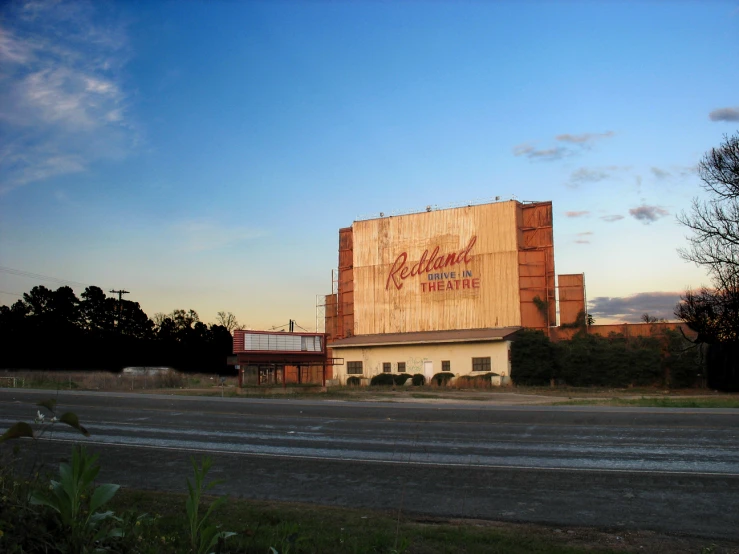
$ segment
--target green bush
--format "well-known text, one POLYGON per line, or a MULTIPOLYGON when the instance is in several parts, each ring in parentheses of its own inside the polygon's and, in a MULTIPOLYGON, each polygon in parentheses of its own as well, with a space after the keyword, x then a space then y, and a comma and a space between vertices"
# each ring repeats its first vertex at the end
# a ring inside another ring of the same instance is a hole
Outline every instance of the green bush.
POLYGON ((668 386, 675 387, 690 387, 695 385, 698 380, 698 376, 703 373, 701 362, 701 348, 687 340, 679 331, 671 330, 665 330, 664 335, 667 344, 662 362, 662 369, 668 386))
POLYGON ((488 372, 483 374, 463 375, 457 378, 457 383, 462 386, 478 387, 482 385, 491 385, 491 378, 495 376, 499 376, 499 374, 492 372, 488 372))
POLYGON ((389 373, 381 373, 372 377, 370 381, 370 386, 390 386, 395 384, 395 381, 393 375, 389 373))
POLYGON ((556 378, 556 365, 555 346, 542 331, 531 330, 525 329, 516 334, 515 340, 511 343, 511 378, 516 385, 533 386, 542 386, 550 384, 551 379, 556 378))
POLYGON ((401 374, 394 375, 395 384, 401 386, 405 384, 407 380, 411 379, 413 375, 405 373, 401 373, 401 374))
POLYGON ((625 387, 633 385, 642 386, 660 384, 662 380, 660 340, 656 337, 637 337, 628 339, 622 335, 611 334, 608 338, 595 335, 578 334, 569 341, 563 341, 558 344, 559 354, 560 378, 570 386, 602 386, 625 387))
POLYGON ((425 384, 425 376, 422 374, 414 374, 412 377, 412 382, 413 386, 421 386, 425 384))
POLYGON ((347 378, 346 383, 349 386, 357 386, 361 385, 361 378, 354 376, 347 378))
POLYGON ((431 379, 431 382, 439 386, 446 386, 447 383, 455 377, 453 373, 449 372, 436 373, 431 379))
POLYGON ((666 331, 658 335, 630 337, 614 334, 607 337, 578 333, 571 339, 553 343, 542 331, 524 330, 518 333, 511 347, 512 379, 517 385, 534 386, 548 385, 552 380, 572 386, 596 386, 617 387, 640 386, 692 386, 701 372, 700 352, 677 331, 666 331))

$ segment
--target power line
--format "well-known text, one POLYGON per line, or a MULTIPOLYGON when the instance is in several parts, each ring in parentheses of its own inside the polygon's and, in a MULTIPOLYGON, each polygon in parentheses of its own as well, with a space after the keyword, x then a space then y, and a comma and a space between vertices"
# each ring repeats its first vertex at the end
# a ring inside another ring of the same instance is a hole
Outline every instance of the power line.
POLYGON ((0 272, 2 272, 17 276, 42 280, 64 285, 72 285, 88 287, 93 285, 70 280, 62 279, 45 275, 35 273, 17 269, 1 266, 0 267, 0 272))

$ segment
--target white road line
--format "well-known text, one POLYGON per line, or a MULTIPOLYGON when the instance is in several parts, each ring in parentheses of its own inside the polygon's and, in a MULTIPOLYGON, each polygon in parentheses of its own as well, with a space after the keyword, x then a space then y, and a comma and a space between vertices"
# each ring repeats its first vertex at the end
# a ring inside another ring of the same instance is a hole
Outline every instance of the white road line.
MULTIPOLYGON (((661 475, 701 476, 739 478, 739 473, 676 471, 663 471, 628 469, 572 468, 532 466, 498 465, 459 463, 443 463, 416 461, 390 460, 343 458, 301 455, 237 452, 228 450, 206 449, 114 443, 86 440, 84 444, 95 444, 101 446, 191 452, 271 458, 303 459, 305 460, 381 464, 438 467, 459 467, 469 469, 488 469, 567 472, 661 475)), ((52 438, 45 438, 40 440, 51 442, 72 443, 80 442, 75 440, 52 438)))

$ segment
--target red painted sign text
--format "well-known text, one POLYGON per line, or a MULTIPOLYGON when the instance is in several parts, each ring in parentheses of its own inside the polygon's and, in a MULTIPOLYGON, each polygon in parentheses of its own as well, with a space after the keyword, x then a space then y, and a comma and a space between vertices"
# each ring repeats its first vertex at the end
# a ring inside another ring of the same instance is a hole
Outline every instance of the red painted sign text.
MULTIPOLYGON (((461 264, 468 264, 471 260, 471 251, 478 237, 473 236, 466 247, 458 252, 439 255, 439 246, 436 246, 430 255, 428 249, 424 251, 419 261, 411 266, 407 265, 408 253, 404 252, 397 257, 390 270, 386 283, 386 290, 390 289, 391 283, 398 290, 402 288, 404 279, 418 275, 429 274, 429 281, 451 277, 453 280, 456 276, 454 272, 448 273, 437 273, 441 269, 461 264)), ((476 281, 474 288, 479 288, 479 278, 456 281, 457 285, 461 282, 462 286, 453 286, 449 289, 470 288, 471 283, 476 281)), ((436 283, 422 283, 423 292, 434 290, 446 290, 448 286, 438 287, 436 283)), ((472 272, 463 272, 469 273, 470 277, 472 272)))

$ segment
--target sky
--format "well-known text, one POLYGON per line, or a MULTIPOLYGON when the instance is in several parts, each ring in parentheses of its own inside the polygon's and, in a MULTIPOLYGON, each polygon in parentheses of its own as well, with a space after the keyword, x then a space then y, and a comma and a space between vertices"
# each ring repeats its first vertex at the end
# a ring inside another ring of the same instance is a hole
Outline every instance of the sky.
POLYGON ((205 322, 215 321, 217 311, 230 311, 248 328, 267 329, 295 320, 301 329, 316 329, 316 296, 331 293, 331 270, 337 266, 338 230, 358 218, 502 198, 553 201, 556 273, 584 273, 590 310, 598 323, 637 321, 644 312, 669 319, 682 291, 710 284, 705 271, 680 259, 687 231, 676 219, 702 193, 696 165, 704 154, 739 129, 739 1, 667 2, 262 1, 28 1, 3 2, 0 8, 0 302, 9 306, 35 285, 125 289, 147 314, 194 308, 205 322))

